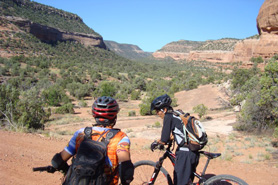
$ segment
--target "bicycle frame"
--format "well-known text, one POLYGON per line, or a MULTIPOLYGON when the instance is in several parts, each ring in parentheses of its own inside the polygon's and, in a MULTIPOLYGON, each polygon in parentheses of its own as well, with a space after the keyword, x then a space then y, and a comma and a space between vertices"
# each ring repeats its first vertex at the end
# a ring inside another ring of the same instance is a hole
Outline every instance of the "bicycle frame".
MULTIPOLYGON (((148 184, 153 185, 155 181, 161 168, 163 163, 166 158, 170 158, 169 159, 174 167, 175 165, 176 156, 170 149, 173 143, 169 143, 167 147, 165 152, 162 157, 161 156, 157 162, 156 161, 156 166, 153 173, 152 177, 149 182, 148 184)), ((201 175, 196 172, 193 172, 195 177, 196 177, 200 180, 199 181, 197 185, 201 184, 199 183, 203 183, 208 179, 204 178, 204 176, 206 171, 209 163, 211 159, 218 157, 222 154, 218 153, 211 153, 203 151, 199 151, 199 153, 205 155, 207 158, 207 160, 203 170, 201 174, 201 175)))
POLYGON ((153 174, 148 184, 153 185, 158 175, 158 173, 159 173, 163 163, 166 158, 169 158, 172 163, 173 166, 175 166, 175 161, 176 157, 174 153, 170 150, 171 144, 169 144, 165 152, 162 157, 161 156, 157 162, 156 161, 156 166, 154 170, 153 174))

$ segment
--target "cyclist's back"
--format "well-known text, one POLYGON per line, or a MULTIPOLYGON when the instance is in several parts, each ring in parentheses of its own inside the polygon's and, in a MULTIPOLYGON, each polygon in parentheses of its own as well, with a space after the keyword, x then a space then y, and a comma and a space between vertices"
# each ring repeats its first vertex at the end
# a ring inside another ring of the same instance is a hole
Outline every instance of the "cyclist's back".
MULTIPOLYGON (((111 183, 105 183, 111 185, 118 184, 119 176, 121 179, 121 185, 128 185, 133 179, 134 167, 131 161, 130 154, 130 141, 126 134, 118 129, 118 130, 113 128, 116 123, 118 113, 120 109, 118 104, 114 98, 104 96, 97 99, 94 103, 92 107, 92 112, 96 122, 92 128, 92 134, 91 139, 95 141, 99 140, 100 141, 105 137, 105 144, 108 147, 104 149, 107 151, 107 155, 105 163, 105 169, 103 174, 107 174, 114 177, 109 182, 111 183), (106 142, 108 137, 109 142, 106 142), (112 133, 113 137, 110 137, 112 133), (116 130, 118 132, 113 132, 116 130)), ((55 154, 51 162, 53 167, 57 169, 62 171, 67 172, 69 167, 68 168, 67 162, 70 158, 76 155, 79 148, 82 148, 83 144, 82 140, 84 140, 84 127, 76 132, 62 152, 55 154)), ((87 140, 87 133, 86 138, 87 140)))
MULTIPOLYGON (((107 155, 105 172, 108 177, 113 176, 113 181, 109 184, 118 184, 119 175, 118 171, 115 171, 117 168, 119 161, 117 155, 117 150, 123 150, 122 146, 126 146, 125 147, 124 149, 128 151, 127 149, 129 148, 130 141, 126 134, 119 130, 118 131, 113 138, 111 138, 107 146, 107 155)), ((77 131, 72 138, 69 143, 64 149, 66 151, 72 155, 75 155, 81 143, 84 139, 84 129, 86 128, 82 128, 77 131)), ((108 133, 112 130, 115 131, 117 130, 115 129, 103 127, 92 127, 92 140, 97 141, 98 139, 100 142, 102 138, 106 138, 108 133)))

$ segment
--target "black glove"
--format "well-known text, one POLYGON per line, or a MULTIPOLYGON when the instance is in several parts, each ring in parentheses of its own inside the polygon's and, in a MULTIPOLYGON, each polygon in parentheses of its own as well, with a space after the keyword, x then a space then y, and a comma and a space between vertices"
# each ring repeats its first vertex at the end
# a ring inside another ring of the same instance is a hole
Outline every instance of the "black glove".
POLYGON ((156 141, 154 141, 151 145, 151 147, 150 147, 153 152, 154 150, 155 149, 163 150, 164 149, 164 145, 159 143, 156 141))
POLYGON ((158 142, 156 141, 154 141, 151 145, 150 149, 151 147, 151 151, 155 151, 153 150, 156 149, 158 145, 158 142))
POLYGON ((119 173, 121 181, 121 184, 124 185, 129 185, 132 181, 134 178, 133 179, 134 173, 134 166, 132 162, 130 161, 132 160, 128 160, 128 161, 121 162, 119 165, 119 173))
POLYGON ((59 171, 63 171, 64 174, 66 174, 69 168, 68 163, 63 160, 60 153, 56 153, 53 157, 51 161, 52 166, 58 170, 59 171))

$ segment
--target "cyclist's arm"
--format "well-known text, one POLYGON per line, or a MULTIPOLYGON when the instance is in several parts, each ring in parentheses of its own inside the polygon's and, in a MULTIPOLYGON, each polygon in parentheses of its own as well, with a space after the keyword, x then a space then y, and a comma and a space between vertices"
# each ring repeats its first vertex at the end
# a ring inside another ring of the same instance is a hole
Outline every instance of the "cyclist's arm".
POLYGON ((161 144, 166 145, 166 143, 160 140, 157 140, 157 143, 161 144))
POLYGON ((121 152, 117 153, 118 159, 119 164, 121 162, 127 161, 131 159, 130 157, 130 153, 129 152, 119 151, 121 152))
POLYGON ((119 164, 121 162, 127 161, 131 159, 130 156, 130 141, 128 137, 124 137, 119 143, 117 147, 117 152, 116 150, 118 159, 119 164))
POLYGON ((128 138, 129 137, 124 137, 120 142, 117 147, 117 154, 119 165, 119 173, 122 185, 129 185, 130 183, 133 179, 134 171, 134 167, 131 161, 130 154, 130 142, 128 138))
POLYGON ((157 142, 164 145, 167 144, 168 141, 170 141, 171 137, 171 116, 168 115, 170 114, 166 114, 163 120, 163 125, 161 135, 161 139, 157 142))
MULTIPOLYGON (((160 140, 157 140, 158 143, 161 144, 165 145, 169 143, 170 142, 166 143, 160 140)), ((173 141, 174 139, 174 137, 172 133, 171 132, 170 139, 169 141, 173 141)))
POLYGON ((71 139, 68 144, 60 153, 56 153, 53 157, 51 161, 53 167, 59 170, 62 170, 66 172, 68 168, 67 162, 75 153, 75 151, 76 139, 80 132, 81 134, 82 130, 80 129, 79 131, 75 132, 75 133, 71 139))
POLYGON ((72 156, 73 155, 69 154, 66 150, 64 150, 60 153, 62 158, 65 162, 69 160, 72 156))

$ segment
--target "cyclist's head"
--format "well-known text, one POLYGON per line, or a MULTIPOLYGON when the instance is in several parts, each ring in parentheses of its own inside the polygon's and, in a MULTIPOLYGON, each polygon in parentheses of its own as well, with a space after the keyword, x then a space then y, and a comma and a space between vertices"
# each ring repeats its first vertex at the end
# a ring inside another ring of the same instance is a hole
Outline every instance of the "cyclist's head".
POLYGON ((152 112, 154 110, 160 110, 164 108, 170 108, 170 106, 172 102, 171 98, 166 94, 163 95, 156 98, 152 101, 150 111, 152 112))
POLYGON ((95 102, 93 103, 92 108, 92 112, 93 116, 95 119, 97 124, 96 125, 108 126, 112 126, 116 123, 117 115, 119 111, 119 106, 116 100, 113 98, 105 96, 103 96, 98 98, 97 98, 95 102))

